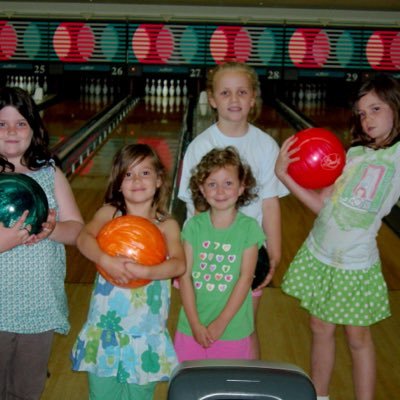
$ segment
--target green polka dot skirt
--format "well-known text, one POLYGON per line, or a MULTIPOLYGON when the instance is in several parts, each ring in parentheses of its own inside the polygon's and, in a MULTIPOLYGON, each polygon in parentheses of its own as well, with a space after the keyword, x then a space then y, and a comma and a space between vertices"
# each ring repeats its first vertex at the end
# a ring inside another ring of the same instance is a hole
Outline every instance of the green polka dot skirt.
POLYGON ((358 270, 346 270, 333 267, 325 264, 316 259, 310 252, 304 244, 292 262, 283 279, 282 290, 286 293, 299 299, 302 307, 308 310, 313 316, 330 323, 356 326, 369 326, 390 316, 390 311, 387 286, 382 275, 380 261, 368 269, 358 270))

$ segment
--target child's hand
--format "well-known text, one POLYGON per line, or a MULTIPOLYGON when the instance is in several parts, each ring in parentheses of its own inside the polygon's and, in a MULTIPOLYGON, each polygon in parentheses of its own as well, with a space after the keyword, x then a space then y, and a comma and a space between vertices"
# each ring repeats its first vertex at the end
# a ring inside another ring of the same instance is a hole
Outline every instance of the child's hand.
POLYGON ((271 282, 277 267, 277 263, 276 260, 270 258, 269 263, 269 270, 267 275, 263 281, 257 287, 253 289, 253 291, 257 291, 262 289, 264 288, 271 282))
POLYGON ((209 333, 211 336, 212 341, 215 341, 219 339, 225 331, 227 324, 220 319, 221 318, 217 318, 209 324, 207 328, 209 333))
POLYGON ((299 157, 292 157, 297 153, 299 149, 298 147, 295 147, 289 151, 289 148, 298 140, 294 135, 285 140, 281 147, 275 166, 275 173, 280 179, 287 174, 288 165, 293 162, 299 160, 299 157))
POLYGON ((7 228, 0 222, 0 253, 7 251, 19 245, 26 244, 29 238, 31 237, 30 232, 30 225, 24 226, 24 224, 29 212, 25 210, 17 222, 11 228, 7 228))
POLYGON ((130 279, 151 279, 149 272, 151 272, 149 268, 140 264, 136 263, 131 260, 130 260, 125 263, 125 267, 127 272, 130 276, 130 279))
POLYGON ((101 266, 113 280, 117 285, 123 285, 127 284, 130 280, 134 279, 133 275, 126 266, 129 260, 128 258, 120 256, 110 256, 104 252, 99 263, 101 266))
POLYGON ((207 348, 211 346, 213 342, 212 338, 208 331, 207 327, 201 324, 198 325, 192 328, 192 330, 193 336, 197 343, 204 348, 207 348))
POLYGON ((56 210, 54 209, 50 209, 48 215, 47 220, 42 225, 42 229, 38 234, 32 235, 26 243, 26 244, 30 245, 38 243, 38 242, 47 238, 51 235, 54 230, 56 226, 56 210))

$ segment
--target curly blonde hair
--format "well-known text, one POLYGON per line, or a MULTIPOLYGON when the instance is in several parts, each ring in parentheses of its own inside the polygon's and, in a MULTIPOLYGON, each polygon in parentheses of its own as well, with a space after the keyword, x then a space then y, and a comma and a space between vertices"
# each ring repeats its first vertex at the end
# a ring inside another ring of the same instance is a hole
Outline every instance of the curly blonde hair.
POLYGON ((235 147, 231 146, 224 148, 215 148, 202 157, 202 159, 193 171, 189 184, 192 195, 193 202, 196 210, 201 212, 208 210, 210 206, 203 195, 199 187, 203 185, 212 172, 230 165, 237 168, 238 176, 239 180, 244 187, 244 191, 239 197, 236 204, 237 208, 248 204, 257 197, 256 191, 256 181, 252 173, 250 166, 246 164, 242 161, 238 152, 235 147))

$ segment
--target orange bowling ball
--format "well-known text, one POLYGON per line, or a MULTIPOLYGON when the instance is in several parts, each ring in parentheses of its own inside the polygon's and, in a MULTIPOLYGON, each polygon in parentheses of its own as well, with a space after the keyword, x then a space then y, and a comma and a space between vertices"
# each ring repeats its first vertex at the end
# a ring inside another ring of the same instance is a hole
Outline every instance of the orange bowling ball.
MULTIPOLYGON (((97 241, 102 251, 112 256, 125 256, 130 258, 139 264, 147 266, 158 265, 166 259, 167 255, 167 249, 164 237, 158 227, 146 218, 131 215, 127 215, 116 218, 105 224, 98 234, 97 241)), ((99 272, 105 279, 115 285, 128 288, 136 288, 148 284, 151 280, 141 279, 136 279, 131 281, 124 285, 117 285, 109 275, 105 272, 101 266, 96 265, 99 272)))

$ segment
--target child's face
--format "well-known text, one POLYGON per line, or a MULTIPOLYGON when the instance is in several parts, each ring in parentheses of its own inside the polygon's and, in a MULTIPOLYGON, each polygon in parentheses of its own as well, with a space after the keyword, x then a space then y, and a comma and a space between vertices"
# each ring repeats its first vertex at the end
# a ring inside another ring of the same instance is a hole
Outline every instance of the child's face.
POLYGON ((359 100, 357 109, 360 118, 360 122, 363 130, 368 136, 375 140, 375 143, 379 145, 387 139, 393 128, 394 115, 390 106, 384 102, 372 91, 368 93, 359 100))
POLYGON ((156 190, 161 186, 161 180, 157 173, 152 161, 151 158, 147 157, 138 164, 134 162, 128 169, 121 185, 121 190, 127 203, 141 203, 153 200, 156 190))
POLYGON ((18 161, 18 162, 30 145, 33 134, 32 130, 26 119, 19 113, 17 109, 11 106, 5 106, 0 111, 0 153, 12 162, 18 161))
POLYGON ((219 121, 225 121, 240 122, 247 121, 249 112, 255 104, 255 93, 252 87, 251 82, 248 76, 245 72, 238 70, 224 70, 217 73, 214 78, 213 93, 211 94, 209 99, 211 106, 217 109, 219 121))
POLYGON ((244 187, 238 176, 238 170, 236 166, 229 165, 215 170, 207 177, 205 181, 200 187, 201 192, 212 209, 217 210, 225 210, 235 208, 238 198, 244 192, 244 187))

